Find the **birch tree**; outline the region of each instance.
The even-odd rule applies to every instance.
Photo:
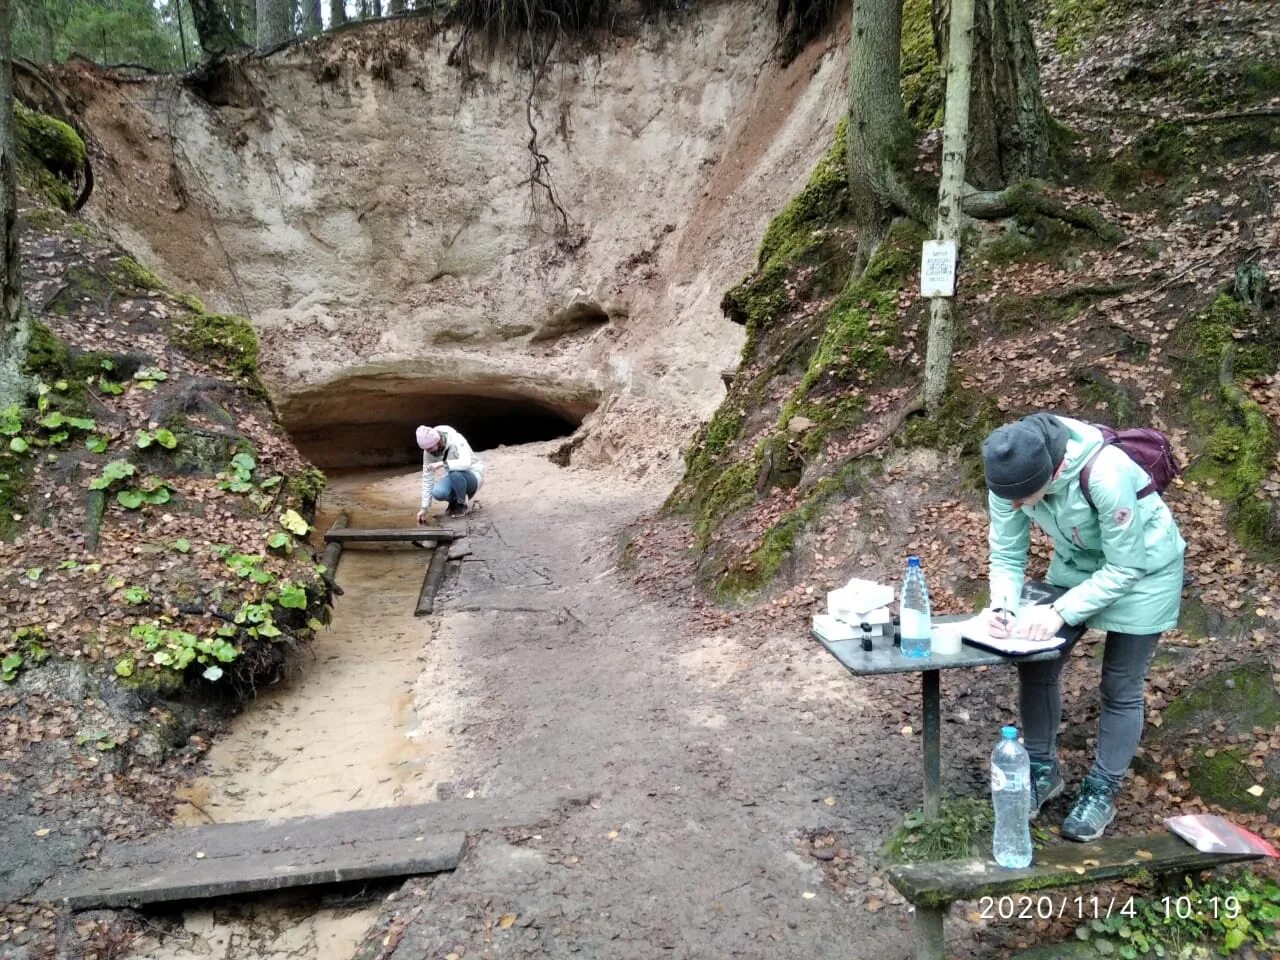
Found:
[[[21,394],[20,375],[21,352],[23,348],[17,216],[16,180],[17,164],[14,116],[11,32],[12,12],[9,0],[0,0],[0,407],[16,401]]]

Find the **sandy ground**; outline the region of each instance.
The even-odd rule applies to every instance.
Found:
[[[553,466],[535,446],[489,453],[490,478],[466,524],[474,551],[447,584],[434,618],[414,619],[411,612],[424,565],[420,552],[348,552],[342,560],[334,624],[292,684],[261,698],[210,753],[210,775],[195,788],[188,814],[220,820],[430,801],[438,797],[504,797],[556,791],[586,801],[556,821],[474,837],[474,846],[455,873],[407,885],[370,935],[388,957],[537,956],[908,957],[910,920],[869,866],[875,846],[919,791],[917,756],[885,748],[870,687],[858,687],[804,637],[765,649],[694,627],[682,610],[640,595],[617,564],[620,529],[658,504],[662,490]],[[270,898],[256,905],[186,914],[181,931],[140,944],[136,957],[347,957],[380,911],[376,904],[329,906],[312,915]],[[383,473],[338,479],[325,506],[353,511],[353,523],[405,523],[416,506],[417,476]],[[848,892],[830,887],[807,841],[821,832],[840,834],[845,865],[865,883]],[[847,736],[860,717],[868,733]]]

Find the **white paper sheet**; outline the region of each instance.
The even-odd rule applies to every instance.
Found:
[[[994,637],[990,635],[982,618],[976,616],[967,620],[954,623],[934,624],[933,631],[953,630],[959,633],[962,638],[976,642],[1001,652],[1011,654],[1026,654],[1057,649],[1067,642],[1057,636],[1041,641],[1035,641],[1014,637]]]

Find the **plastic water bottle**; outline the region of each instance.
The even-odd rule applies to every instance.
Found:
[[[991,765],[991,786],[995,823],[993,843],[993,855],[996,862],[1002,867],[1019,868],[1028,866],[1032,859],[1032,846],[1029,822],[1031,785],[1030,780],[1030,763],[1028,753],[1018,740],[1018,730],[1012,726],[1004,726],[1002,736],[992,752]]]
[[[901,651],[904,656],[921,658],[929,656],[931,647],[931,622],[930,605],[927,587],[919,558],[911,555],[908,560],[906,573],[902,585],[900,601],[900,623]]]

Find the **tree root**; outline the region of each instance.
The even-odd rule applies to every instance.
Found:
[[[853,450],[843,459],[842,464],[872,453],[891,437],[895,435],[905,421],[911,414],[923,411],[925,407],[923,393],[916,393],[896,412],[891,417],[880,434]]]
[[[985,191],[970,189],[962,200],[963,213],[974,218],[987,220],[1032,213],[1063,221],[1070,225],[1095,234],[1104,240],[1114,242],[1122,238],[1123,232],[1094,208],[1086,205],[1070,206],[1047,195],[1042,184],[1033,180],[1027,180],[999,191]]]

